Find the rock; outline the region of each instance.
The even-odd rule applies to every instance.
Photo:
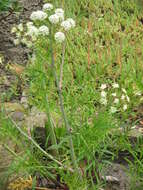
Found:
[[[17,111],[11,114],[11,118],[15,121],[21,121],[25,119],[25,116],[23,112]]]
[[[107,167],[103,169],[102,173],[103,175],[101,176],[105,176],[104,180],[105,179],[107,184],[105,190],[130,190],[130,179],[127,173],[127,168],[124,168],[126,167],[120,164],[112,163],[112,165],[108,166]],[[106,180],[106,176],[108,176],[108,180]],[[113,176],[112,179],[111,181],[111,176]],[[110,175],[110,179],[109,181],[109,177]]]

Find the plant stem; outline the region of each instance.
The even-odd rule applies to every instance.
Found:
[[[60,68],[60,78],[59,85],[60,89],[62,89],[62,85],[63,73],[64,57],[65,57],[65,43],[63,43],[62,52],[62,60]]]
[[[50,134],[52,145],[57,145],[56,135],[55,134],[54,127],[51,117],[49,108],[48,95],[45,95],[45,100],[46,98],[45,103],[46,107],[46,111],[48,118],[49,128],[47,129],[46,127],[46,132],[48,132],[49,130]],[[53,150],[54,156],[55,156],[59,158],[59,153],[57,149],[55,149]]]
[[[56,72],[55,63],[54,58],[53,51],[52,36],[51,39],[51,56],[52,62],[53,76],[54,74],[57,89],[59,98],[60,106],[61,111],[63,119],[64,119],[65,126],[67,131],[67,133],[69,137],[69,143],[71,154],[71,158],[74,169],[76,170],[79,175],[80,178],[82,178],[81,173],[79,169],[76,161],[76,157],[75,155],[73,143],[72,138],[70,125],[69,125],[66,114],[64,110],[63,101],[62,94],[59,84],[58,78]]]

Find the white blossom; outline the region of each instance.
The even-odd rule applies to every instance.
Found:
[[[20,32],[22,32],[24,30],[23,25],[21,22],[17,27]]]
[[[2,64],[3,60],[1,56],[0,57],[0,64]]]
[[[101,89],[103,90],[107,88],[107,85],[106,84],[102,84],[100,88]]]
[[[18,39],[14,39],[13,41],[15,45],[19,45],[20,44],[20,40]]]
[[[126,98],[128,102],[130,102],[130,98],[126,95]]]
[[[55,10],[55,14],[59,14],[60,13],[64,14],[64,10],[62,8],[58,8]]]
[[[16,33],[16,37],[19,38],[21,37],[21,32],[17,31]]]
[[[104,105],[107,105],[107,99],[102,97],[100,100],[100,103]]]
[[[125,105],[127,104],[123,105],[123,109],[124,111],[127,110],[127,105]]]
[[[71,18],[68,18],[67,21],[69,21],[72,26],[72,28],[74,28],[76,24],[75,25],[75,21]]]
[[[119,99],[117,98],[115,98],[114,103],[117,104],[119,103]]]
[[[53,9],[53,5],[51,3],[47,3],[43,5],[43,11],[48,11]]]
[[[33,22],[27,22],[26,25],[28,28],[33,25]]]
[[[34,21],[37,20],[43,20],[47,18],[47,14],[44,12],[40,10],[36,11],[35,11],[31,14],[30,19]]]
[[[16,27],[12,27],[11,32],[12,33],[16,33],[17,32],[17,28]]]
[[[58,15],[56,14],[54,14],[49,17],[49,21],[53,24],[55,24],[59,23],[60,19]]]
[[[121,98],[123,101],[125,99],[125,95],[122,95]]]
[[[141,96],[142,95],[141,91],[136,91],[135,94],[137,96]]]
[[[40,27],[39,30],[39,34],[44,35],[44,36],[49,34],[49,28],[46,26],[44,25]]]
[[[114,88],[119,88],[119,84],[117,83],[113,83],[112,86]]]
[[[105,91],[101,91],[101,97],[106,97],[107,93]]]
[[[61,23],[61,25],[64,29],[66,31],[70,30],[70,29],[75,27],[75,21],[72,19],[70,18],[66,20]]]
[[[55,14],[59,17],[59,21],[64,21],[64,14],[62,13],[57,13]]]
[[[32,25],[28,27],[28,30],[27,35],[34,37],[32,36],[38,36],[39,32],[38,28]]]
[[[116,93],[112,93],[112,96],[115,97],[116,97]]]
[[[21,41],[23,44],[27,44],[28,42],[26,38],[25,37],[21,39]]]
[[[117,108],[112,106],[111,105],[110,112],[112,113],[116,113],[117,112]]]
[[[122,89],[122,90],[126,95],[127,91],[123,88]]]
[[[59,32],[55,33],[55,39],[57,42],[62,43],[65,39],[65,34],[62,32]]]

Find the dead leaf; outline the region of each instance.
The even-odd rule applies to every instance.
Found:
[[[9,68],[10,70],[18,75],[21,75],[23,72],[25,68],[25,67],[17,64],[13,64],[9,66]]]

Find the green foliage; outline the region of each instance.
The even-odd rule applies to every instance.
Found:
[[[20,8],[17,0],[1,0],[0,3],[0,12],[5,12],[11,10],[9,9],[14,9],[16,11],[17,10],[18,12],[19,8]]]

